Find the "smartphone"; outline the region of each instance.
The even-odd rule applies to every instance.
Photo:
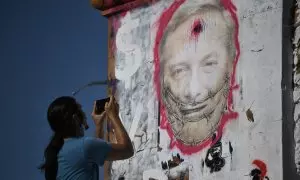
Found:
[[[109,96],[108,98],[100,99],[101,100],[96,100],[96,106],[95,113],[97,114],[101,114],[105,109],[105,103],[110,101],[110,100]]]

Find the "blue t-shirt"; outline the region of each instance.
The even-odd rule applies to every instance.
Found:
[[[60,151],[58,155],[58,167],[57,180],[98,180],[99,172],[99,166],[103,165],[107,155],[111,150],[111,144],[101,139],[93,137],[83,137],[81,138],[72,138],[65,140],[64,144]]]

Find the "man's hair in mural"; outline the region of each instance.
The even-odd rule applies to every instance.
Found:
[[[193,0],[187,2],[183,4],[178,8],[169,22],[165,30],[160,43],[159,53],[160,55],[160,67],[163,67],[166,59],[167,57],[164,56],[164,50],[166,47],[166,41],[170,34],[176,30],[186,19],[195,15],[201,14],[205,14],[212,11],[217,11],[222,12],[225,21],[227,26],[223,29],[225,30],[227,35],[226,42],[224,42],[226,47],[228,48],[228,52],[230,52],[230,59],[228,59],[233,61],[236,54],[236,51],[234,43],[234,23],[233,23],[229,13],[219,4],[208,4],[198,3],[202,1],[200,0]],[[160,72],[161,79],[163,76],[163,72]],[[205,24],[205,20],[203,23]]]
[[[51,180],[56,179],[57,174],[58,166],[57,156],[64,143],[64,138],[69,137],[79,137],[83,135],[80,128],[83,123],[84,115],[76,101],[73,97],[64,96],[56,99],[49,105],[47,113],[47,119],[50,126],[54,133],[49,143],[44,152],[45,162],[38,168],[45,172],[45,176],[46,180]]]

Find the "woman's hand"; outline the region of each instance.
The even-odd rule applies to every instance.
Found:
[[[119,106],[116,101],[114,97],[112,96],[110,96],[110,101],[105,103],[105,111],[107,115],[110,119],[112,119],[116,117],[118,117],[119,110]]]
[[[96,102],[94,102],[94,105],[93,110],[91,115],[93,120],[94,120],[95,126],[97,127],[101,126],[99,127],[102,127],[103,122],[106,116],[106,111],[104,111],[100,114],[96,114]]]

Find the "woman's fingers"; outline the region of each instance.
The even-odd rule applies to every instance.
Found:
[[[113,96],[110,96],[109,106],[110,108],[113,102]]]
[[[107,101],[105,104],[105,110],[107,110],[109,105]]]
[[[105,116],[106,112],[107,111],[103,111],[100,115],[101,119],[102,118]]]

